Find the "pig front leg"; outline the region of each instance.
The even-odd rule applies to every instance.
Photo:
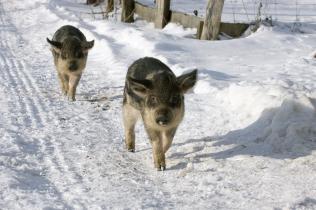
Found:
[[[163,149],[162,139],[161,137],[161,133],[157,131],[152,130],[147,128],[147,132],[150,138],[150,141],[152,145],[153,152],[153,156],[155,168],[159,171],[164,170],[166,169],[165,156]]]
[[[81,77],[81,75],[71,75],[69,78],[69,83],[68,98],[71,101],[75,101],[76,89]]]
[[[66,96],[68,92],[69,87],[68,85],[69,81],[69,77],[66,75],[58,72],[58,76],[61,89],[62,90],[62,94]]]
[[[140,114],[138,110],[133,107],[125,102],[124,101],[123,108],[123,116],[125,135],[125,141],[126,147],[129,152],[134,152],[135,150],[135,133],[134,128],[135,130],[135,125],[138,119]]]

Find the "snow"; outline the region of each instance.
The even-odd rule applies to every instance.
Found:
[[[316,209],[316,90],[315,54],[316,36],[316,23],[307,21],[297,25],[279,22],[273,27],[262,26],[256,33],[244,38],[212,42],[189,39],[195,32],[172,23],[163,30],[154,29],[152,24],[139,21],[134,24],[124,24],[114,19],[100,20],[88,14],[92,9],[82,1],[60,0],[8,1],[0,0],[0,186],[0,209]],[[199,69],[199,81],[193,90],[186,95],[186,115],[167,154],[167,170],[159,173],[154,169],[149,141],[141,123],[136,128],[136,153],[125,152],[121,112],[124,79],[128,66],[137,59],[145,56],[153,56],[163,61],[178,75],[195,68]],[[89,54],[87,67],[78,87],[77,102],[68,102],[60,93],[52,57],[46,37],[50,38],[59,27],[66,24],[71,24],[80,28],[89,40],[95,39],[95,46]]]

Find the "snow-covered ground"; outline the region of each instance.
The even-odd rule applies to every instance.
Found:
[[[95,20],[91,17],[82,15],[82,11],[91,12],[90,7],[83,5],[84,1],[60,0],[0,0],[0,205],[0,209],[301,209],[316,209],[316,59],[312,57],[316,51],[316,24],[308,22],[301,25],[293,32],[293,26],[281,23],[273,27],[262,27],[255,33],[245,38],[223,41],[209,42],[185,38],[190,31],[173,24],[162,30],[153,29],[152,25],[141,22],[134,24],[125,24],[112,20]],[[129,65],[135,60],[145,56],[152,56],[160,59],[172,68],[177,75],[194,68],[199,68],[199,81],[193,91],[186,95],[186,115],[167,154],[167,171],[157,172],[153,166],[151,147],[141,123],[137,126],[136,153],[129,153],[124,150],[121,114],[122,95],[125,74]],[[95,39],[95,46],[90,52],[87,67],[79,86],[77,101],[72,103],[61,96],[49,46],[46,42],[46,37],[51,38],[54,32],[63,24],[71,24],[80,28],[90,40]]]

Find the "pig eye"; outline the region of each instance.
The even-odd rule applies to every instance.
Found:
[[[172,96],[170,100],[170,103],[172,106],[176,106],[180,104],[180,96],[178,95],[174,96]]]
[[[76,55],[77,58],[82,58],[83,57],[83,53],[81,52],[77,52]]]

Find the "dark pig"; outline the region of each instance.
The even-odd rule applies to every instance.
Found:
[[[47,39],[47,42],[51,45],[51,49],[54,59],[54,63],[57,71],[60,84],[63,94],[68,96],[68,99],[74,101],[75,99],[76,89],[84,69],[85,69],[88,53],[88,52],[94,45],[94,40],[88,42],[85,36],[80,30],[75,27],[69,25],[65,25],[58,29],[55,33],[52,40]]]
[[[137,121],[141,116],[153,149],[153,157],[156,170],[165,170],[166,166],[165,159],[165,154],[171,145],[174,136],[178,126],[183,118],[185,109],[184,104],[184,94],[195,85],[197,78],[197,70],[193,70],[192,72],[176,77],[174,73],[163,63],[155,58],[145,57],[134,62],[129,68],[127,73],[124,92],[123,113],[125,132],[125,141],[128,151],[135,152],[135,134],[134,129]]]

